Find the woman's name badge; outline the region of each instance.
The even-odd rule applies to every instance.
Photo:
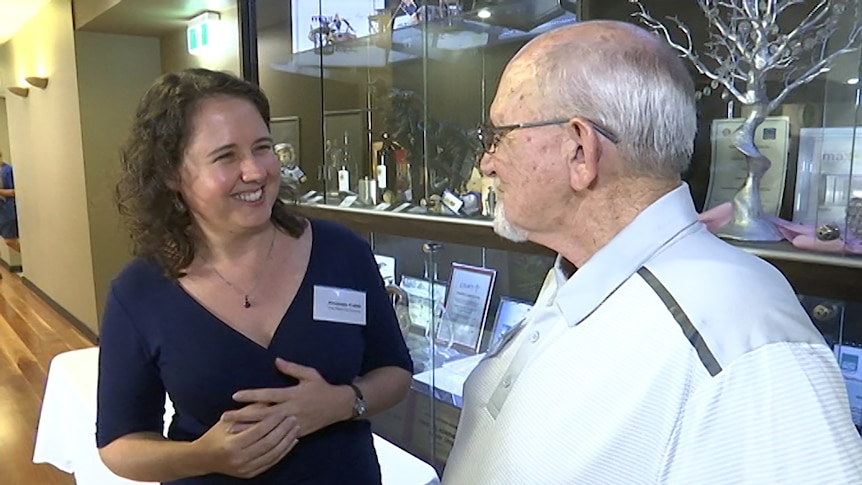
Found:
[[[313,299],[313,320],[360,325],[366,325],[366,292],[340,288],[320,286],[315,285]]]

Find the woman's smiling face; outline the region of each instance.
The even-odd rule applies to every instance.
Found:
[[[269,221],[280,183],[279,162],[273,150],[273,142],[267,125],[254,104],[240,97],[217,96],[203,100],[197,108],[192,124],[192,131],[185,150],[180,171],[180,192],[192,215],[194,222],[206,233],[235,233],[250,229],[258,228]]]

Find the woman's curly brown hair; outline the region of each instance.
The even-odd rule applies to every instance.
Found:
[[[119,212],[130,232],[135,256],[152,259],[159,263],[169,278],[176,279],[181,277],[194,258],[196,243],[191,230],[193,220],[177,189],[180,181],[179,170],[192,132],[194,116],[200,105],[206,99],[217,96],[237,97],[252,102],[268,126],[270,119],[270,108],[268,100],[258,86],[227,73],[198,68],[162,75],[145,93],[138,106],[129,135],[122,149],[122,175],[114,193]],[[277,198],[271,216],[272,222],[296,239],[304,233],[307,222],[289,211],[285,203]]]

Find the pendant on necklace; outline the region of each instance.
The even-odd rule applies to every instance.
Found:
[[[251,304],[249,300],[248,295],[245,295],[243,305],[246,309],[251,307]]]

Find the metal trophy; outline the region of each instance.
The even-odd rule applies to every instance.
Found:
[[[837,57],[856,50],[855,46],[860,34],[859,2],[851,0],[696,0],[709,23],[709,39],[704,43],[706,62],[694,49],[690,29],[675,17],[666,17],[684,34],[685,42],[681,43],[674,41],[667,27],[650,15],[639,0],[631,0],[640,10],[633,14],[691,62],[699,72],[713,82],[699,94],[708,94],[721,87],[726,100],[732,98],[751,109],[742,126],[733,134],[733,146],[746,157],[748,169],[747,180],[733,198],[733,219],[718,231],[721,236],[744,241],[777,241],[783,239],[776,227],[763,216],[759,184],[772,162],[755,147],[754,139],[757,128],[785,99],[790,92],[828,71]],[[837,31],[840,18],[854,15],[855,20],[841,48],[829,49],[829,41]],[[779,26],[779,17],[791,10],[798,11],[807,4],[815,4],[801,20],[787,32]],[[767,93],[767,79],[781,81],[784,85],[771,100]],[[855,5],[858,12],[848,12],[848,5]]]

